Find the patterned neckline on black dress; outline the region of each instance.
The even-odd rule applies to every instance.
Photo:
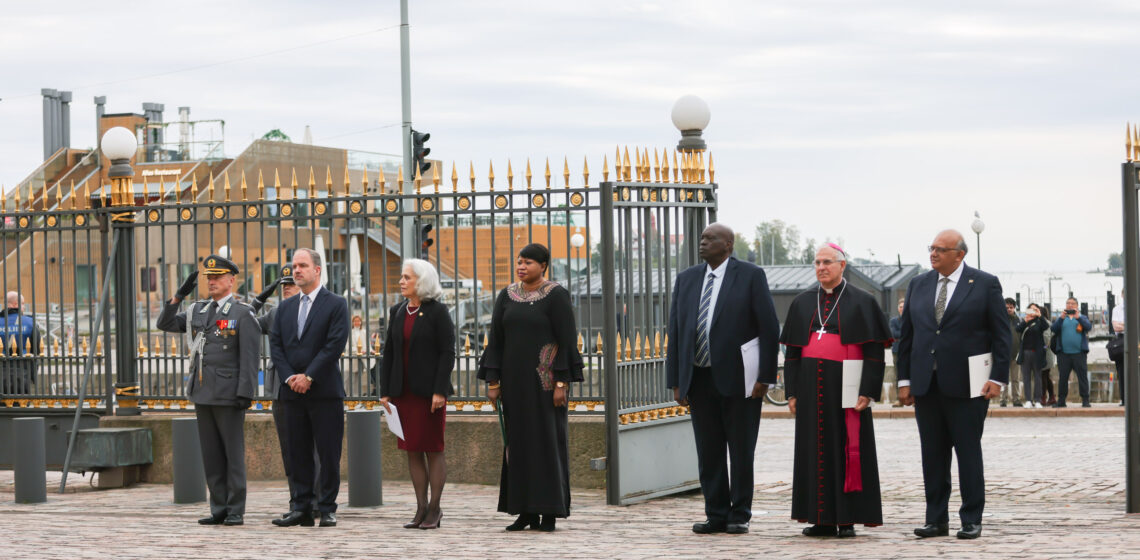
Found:
[[[513,301],[520,302],[531,302],[538,301],[546,297],[559,283],[549,280],[547,280],[535,290],[529,291],[524,288],[522,282],[511,283],[507,288],[507,294]]]

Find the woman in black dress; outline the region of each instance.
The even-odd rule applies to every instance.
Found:
[[[487,397],[497,406],[501,404],[505,424],[506,444],[503,455],[498,511],[519,516],[506,530],[515,531],[529,527],[553,532],[557,517],[568,518],[570,501],[567,439],[568,383],[582,381],[582,361],[577,349],[577,336],[569,293],[566,288],[544,278],[551,257],[547,247],[531,243],[519,252],[516,271],[519,281],[502,290],[497,298],[493,312],[489,344],[482,356],[478,377],[487,382]]]
[[[453,393],[450,377],[455,364],[455,330],[446,306],[437,300],[443,294],[436,271],[428,262],[418,259],[405,260],[399,283],[402,295],[408,299],[390,308],[387,334],[379,373],[380,403],[391,413],[390,403],[395,405],[404,433],[404,439],[398,439],[398,448],[407,451],[409,469],[417,502],[415,518],[403,528],[435,529],[439,527],[441,518],[440,500],[446,476],[446,467],[444,455],[444,429],[447,397]],[[431,493],[430,502],[428,498],[429,482]]]

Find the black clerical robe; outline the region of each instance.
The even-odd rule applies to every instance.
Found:
[[[892,341],[886,318],[874,297],[844,281],[831,292],[814,289],[803,292],[793,299],[780,339],[787,349],[784,366],[786,395],[796,400],[792,519],[822,525],[845,525],[859,523],[870,526],[882,525],[882,507],[871,408],[858,412],[852,408],[844,409],[841,402],[843,360],[863,360],[859,395],[875,400],[880,399],[884,374],[884,353]]]

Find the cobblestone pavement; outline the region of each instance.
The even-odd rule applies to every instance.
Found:
[[[910,531],[924,519],[917,431],[913,418],[876,419],[886,526],[860,529],[854,540],[814,539],[799,536],[802,525],[789,520],[792,434],[791,420],[767,418],[762,421],[756,464],[755,514],[751,534],[699,536],[690,532],[689,525],[704,518],[701,497],[694,493],[626,507],[606,507],[602,491],[574,491],[572,515],[552,534],[502,531],[511,518],[494,512],[497,487],[453,484],[446,489],[442,529],[433,531],[405,530],[399,527],[411,517],[415,505],[407,481],[385,483],[385,506],[378,508],[346,508],[347,490],[342,489],[339,528],[275,528],[268,522],[288,501],[284,482],[255,482],[251,486],[245,527],[199,527],[194,521],[205,513],[205,505],[173,505],[170,485],[148,485],[98,492],[76,474],[69,478],[68,494],[49,493],[47,504],[15,505],[10,471],[0,471],[0,518],[3,524],[3,550],[6,558],[365,558],[388,557],[471,558],[489,557],[560,558],[983,558],[1140,558],[1140,516],[1124,515],[1124,438],[1122,417],[1018,418],[997,417],[988,419],[984,441],[988,488],[983,538],[975,542],[946,538],[918,541]],[[957,492],[951,500],[951,531],[957,530]],[[59,473],[49,473],[50,488],[58,487]]]

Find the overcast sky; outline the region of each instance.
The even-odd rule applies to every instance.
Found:
[[[514,162],[590,158],[592,171],[618,145],[672,148],[680,137],[668,118],[673,101],[688,92],[705,98],[713,114],[705,135],[716,162],[722,221],[749,236],[759,221],[781,219],[814,238],[842,238],[853,256],[926,263],[925,249],[939,228],[956,227],[968,233],[974,210],[986,221],[981,250],[983,268],[994,270],[1078,270],[1104,266],[1107,255],[1121,247],[1120,175],[1125,121],[1140,121],[1140,72],[1136,71],[1140,4],[1134,0],[916,2],[912,0],[551,2],[516,0],[445,1],[411,0],[413,122],[431,135],[432,158],[474,162],[482,175],[490,158],[505,170],[507,156]],[[235,156],[256,136],[278,127],[298,141],[309,124],[317,144],[398,154],[400,109],[398,1],[65,1],[7,3],[0,19],[0,182],[10,189],[42,162],[41,87],[72,90],[72,147],[85,148],[95,144],[93,95],[107,95],[107,112],[140,112],[143,101],[165,103],[167,120],[175,120],[177,106],[191,106],[193,119],[226,119],[226,155]]]

